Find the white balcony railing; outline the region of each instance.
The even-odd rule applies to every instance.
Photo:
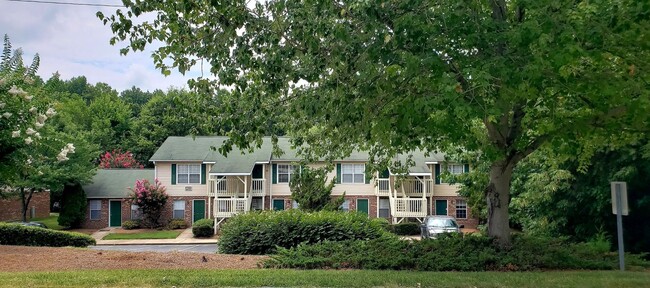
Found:
[[[253,196],[257,196],[257,197],[261,196],[265,196],[265,179],[252,179],[251,191],[252,195]]]
[[[248,212],[250,207],[248,198],[232,198],[228,199],[216,198],[214,201],[215,204],[214,209],[214,217],[217,218],[233,217],[235,215],[239,213],[243,213]]]
[[[390,180],[388,179],[377,179],[376,192],[377,196],[389,196],[390,192]]]
[[[424,196],[431,196],[433,191],[433,181],[430,179],[405,179],[400,182],[397,182],[396,185],[397,194],[399,195],[403,193],[407,196],[412,197],[422,197],[424,192],[426,195]]]
[[[426,199],[404,198],[391,198],[391,204],[394,209],[392,209],[393,217],[425,217],[427,213],[426,204],[427,203]]]

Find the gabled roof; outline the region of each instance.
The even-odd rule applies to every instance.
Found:
[[[252,152],[241,150],[233,146],[233,150],[225,157],[217,150],[228,137],[224,136],[192,136],[178,137],[174,136],[167,138],[149,161],[164,161],[173,162],[192,161],[206,163],[214,163],[209,173],[216,175],[250,175],[256,163],[265,163],[271,161],[300,161],[296,150],[291,148],[289,137],[278,137],[278,147],[285,153],[279,156],[272,155],[273,148],[270,137],[263,137],[263,144]],[[424,152],[419,150],[408,154],[399,155],[395,158],[404,164],[409,154],[415,162],[415,166],[409,168],[409,174],[423,174],[431,172],[427,163],[444,161],[444,154],[431,153],[426,157]],[[368,153],[363,151],[356,151],[347,157],[336,161],[367,161],[369,157]]]
[[[141,179],[146,179],[153,183],[154,181],[154,169],[99,169],[96,175],[92,178],[91,183],[83,186],[83,188],[88,198],[126,198],[130,192],[127,188],[135,186],[135,181]]]

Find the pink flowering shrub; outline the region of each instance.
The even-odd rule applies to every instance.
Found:
[[[122,152],[120,148],[112,151],[108,151],[101,155],[99,167],[103,169],[116,168],[133,168],[142,169],[145,167],[135,159],[130,151]]]
[[[138,205],[142,212],[143,220],[143,226],[151,228],[155,228],[160,227],[160,216],[165,205],[169,197],[166,192],[166,188],[162,186],[158,179],[152,184],[146,179],[136,180],[135,188],[129,188],[131,192],[128,197],[133,205]]]

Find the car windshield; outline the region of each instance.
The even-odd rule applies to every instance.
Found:
[[[430,218],[427,221],[427,226],[434,227],[451,227],[455,228],[457,227],[457,223],[452,219],[431,218]]]

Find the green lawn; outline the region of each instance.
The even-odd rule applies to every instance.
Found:
[[[161,231],[146,232],[136,233],[111,233],[105,236],[102,240],[122,240],[145,239],[173,239],[177,238],[182,231],[169,230],[165,230]]]
[[[66,227],[59,226],[58,222],[58,218],[59,214],[57,213],[50,213],[50,216],[45,218],[34,218],[29,221],[36,222],[40,222],[44,224],[49,228],[55,230],[61,230]]]
[[[331,270],[156,270],[88,270],[86,271],[58,272],[0,272],[0,287],[47,287],[54,286],[77,287],[125,287],[165,287],[254,286],[264,286],[353,287],[524,287],[650,287],[650,272],[586,271],[554,272],[426,272],[349,270],[345,271]]]

